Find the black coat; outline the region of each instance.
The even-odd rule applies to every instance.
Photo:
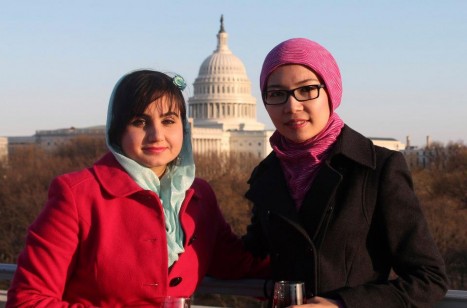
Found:
[[[316,295],[343,300],[348,307],[430,307],[445,296],[447,282],[443,261],[434,242],[414,191],[411,176],[402,153],[372,145],[371,141],[345,125],[330,156],[320,169],[298,212],[288,190],[278,158],[273,152],[255,168],[249,181],[250,187],[245,196],[254,203],[252,221],[243,239],[248,249],[258,255],[270,255],[274,280],[305,280],[308,296]],[[390,279],[391,269],[398,276]]]

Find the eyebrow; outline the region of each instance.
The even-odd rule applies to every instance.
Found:
[[[179,117],[179,114],[173,111],[169,111],[165,113],[160,115],[161,117],[174,116]]]
[[[315,81],[320,82],[318,79],[313,78],[309,78],[301,81],[296,84],[296,85],[300,86],[302,85],[306,85],[307,83]],[[266,89],[267,90],[271,88],[283,88],[284,86],[280,84],[270,84],[272,85],[268,85]]]
[[[169,111],[165,113],[158,115],[161,117],[165,117],[172,116],[179,117],[179,114],[173,111]],[[145,112],[144,113],[135,115],[135,117],[151,117],[151,115]]]

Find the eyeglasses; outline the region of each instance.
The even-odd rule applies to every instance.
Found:
[[[278,105],[286,103],[290,96],[292,95],[296,100],[301,102],[311,100],[318,98],[320,93],[320,89],[326,86],[323,84],[316,85],[308,85],[289,90],[274,90],[264,91],[262,94],[264,103],[268,105]]]

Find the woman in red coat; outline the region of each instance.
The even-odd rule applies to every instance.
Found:
[[[235,278],[262,275],[267,262],[255,259],[243,250],[242,242],[234,235],[222,216],[212,189],[205,181],[196,178],[191,147],[191,138],[182,91],[186,85],[180,76],[171,77],[160,72],[144,70],[127,74],[117,84],[110,100],[107,124],[107,143],[110,151],[90,168],[57,177],[50,185],[48,200],[42,212],[29,229],[25,248],[19,257],[17,270],[8,293],[7,307],[104,307],[155,306],[158,297],[171,296],[191,296],[202,278],[207,274],[219,278]]]

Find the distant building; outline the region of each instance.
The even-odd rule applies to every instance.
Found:
[[[20,151],[26,147],[29,147],[36,144],[36,136],[17,136],[13,137],[7,137],[7,143],[6,145],[7,149],[8,157],[10,157],[16,153],[16,151]]]
[[[222,16],[221,23],[217,38],[217,47],[212,54],[205,59],[201,65],[198,76],[193,83],[194,95],[188,99],[188,112],[193,124],[193,148],[195,153],[220,152],[237,152],[250,153],[262,159],[270,153],[269,137],[273,134],[273,130],[265,130],[265,124],[256,121],[256,100],[251,93],[251,83],[247,75],[245,67],[241,60],[232,53],[227,44],[228,34],[225,30]]]
[[[8,138],[6,137],[0,137],[0,162],[7,161],[8,159]]]
[[[85,128],[77,128],[73,127],[61,129],[51,130],[42,130],[36,131],[35,138],[35,143],[40,146],[44,149],[49,150],[53,150],[60,146],[64,145],[71,140],[75,138],[84,136],[86,137],[105,138],[105,126],[97,126]]]
[[[428,166],[430,162],[436,155],[433,151],[431,137],[429,136],[426,137],[426,143],[424,147],[419,147],[411,145],[410,136],[406,136],[407,144],[406,148],[402,151],[408,164],[409,168],[424,168]]]
[[[373,137],[369,137],[375,145],[387,148],[393,150],[400,151],[405,149],[405,144],[404,144],[397,140],[393,138],[387,138]]]

